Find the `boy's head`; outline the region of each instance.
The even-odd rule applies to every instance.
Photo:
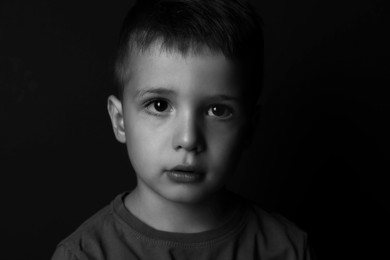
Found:
[[[119,85],[120,100],[110,95],[108,102],[108,107],[116,137],[120,142],[126,143],[130,160],[137,175],[137,190],[145,196],[155,196],[177,202],[194,203],[207,199],[221,189],[229,173],[233,171],[242,149],[249,121],[259,95],[261,86],[262,38],[259,24],[254,13],[248,6],[237,0],[143,0],[133,8],[126,18],[123,26],[116,64],[116,75]]]
[[[130,76],[129,63],[128,62],[132,54],[146,51],[157,42],[163,51],[180,53],[184,56],[201,54],[205,49],[214,53],[221,53],[228,59],[234,62],[241,71],[243,82],[242,86],[246,95],[247,104],[255,104],[258,100],[262,85],[263,45],[262,32],[259,19],[251,6],[243,0],[143,0],[137,2],[130,11],[125,19],[121,29],[118,49],[115,62],[115,75],[119,97],[122,97],[123,90]]]

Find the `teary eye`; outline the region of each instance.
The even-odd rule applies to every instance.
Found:
[[[222,119],[229,119],[233,115],[232,111],[229,107],[225,105],[218,104],[216,105],[212,105],[209,109],[207,113],[209,116],[213,116]]]

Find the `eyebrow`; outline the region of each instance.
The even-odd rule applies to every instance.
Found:
[[[175,91],[170,89],[157,87],[158,88],[152,88],[144,90],[142,89],[137,89],[135,94],[136,98],[141,98],[146,95],[149,94],[167,95],[175,95],[176,93]]]
[[[221,95],[212,96],[213,99],[228,100],[239,102],[241,101],[241,98],[229,95],[223,94],[219,94]]]
[[[177,95],[176,91],[173,90],[168,88],[162,87],[156,87],[154,88],[150,88],[145,90],[141,89],[137,89],[135,95],[137,99],[141,98],[146,95],[150,94],[165,95],[175,96]],[[219,94],[215,95],[212,95],[208,97],[216,101],[221,100],[234,101],[238,103],[239,103],[243,100],[240,98],[235,96],[224,94]]]

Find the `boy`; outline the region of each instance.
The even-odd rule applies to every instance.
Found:
[[[282,217],[268,213],[224,189],[225,180],[234,170],[242,150],[247,143],[254,121],[261,83],[262,43],[261,29],[254,13],[248,5],[239,0],[149,0],[137,2],[126,18],[122,29],[115,69],[115,74],[119,87],[118,97],[112,96],[108,97],[108,109],[116,139],[127,146],[128,154],[137,177],[137,186],[133,191],[119,195],[112,203],[87,221],[57,247],[53,260],[66,259],[236,259],[310,259],[306,234]]]

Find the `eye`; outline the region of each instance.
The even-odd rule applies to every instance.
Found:
[[[164,112],[168,107],[168,103],[165,101],[161,100],[157,100],[153,102],[153,106],[156,111],[160,112]]]
[[[161,99],[150,100],[146,105],[146,109],[148,113],[160,115],[161,114],[167,113],[172,109],[168,101]]]
[[[216,105],[212,105],[209,109],[207,113],[210,116],[216,117],[222,119],[227,119],[231,118],[233,114],[231,109],[228,106],[224,105],[218,104]]]

